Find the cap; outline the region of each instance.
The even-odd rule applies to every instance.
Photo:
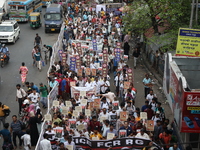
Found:
[[[25,100],[24,100],[23,104],[26,105],[24,104],[29,104],[29,100],[27,99]]]

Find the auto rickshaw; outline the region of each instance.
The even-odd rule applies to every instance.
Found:
[[[30,27],[34,29],[40,27],[41,26],[41,22],[40,13],[38,12],[32,12],[31,14],[30,12],[29,19]]]

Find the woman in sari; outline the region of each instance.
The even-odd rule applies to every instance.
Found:
[[[24,85],[24,84],[26,81],[26,77],[28,73],[28,68],[26,67],[24,62],[22,62],[22,66],[20,67],[19,72],[21,75],[21,80],[23,87]]]

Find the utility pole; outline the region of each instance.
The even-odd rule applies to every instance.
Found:
[[[198,0],[196,0],[196,13],[195,17],[196,25],[198,25]]]
[[[192,0],[192,6],[191,10],[190,23],[189,28],[192,28],[193,17],[194,13],[194,8],[195,0]]]

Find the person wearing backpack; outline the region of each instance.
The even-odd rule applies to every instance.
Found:
[[[22,148],[22,140],[21,140],[23,125],[24,123],[19,120],[18,120],[16,115],[14,115],[12,116],[13,122],[11,124],[10,131],[13,136],[13,141],[15,149],[17,148],[16,137],[18,137],[20,143],[19,144],[20,148]]]
[[[9,110],[9,107],[5,105],[2,105],[1,101],[0,104],[0,126],[2,121],[3,126],[5,123],[5,119],[6,117],[5,110]]]

